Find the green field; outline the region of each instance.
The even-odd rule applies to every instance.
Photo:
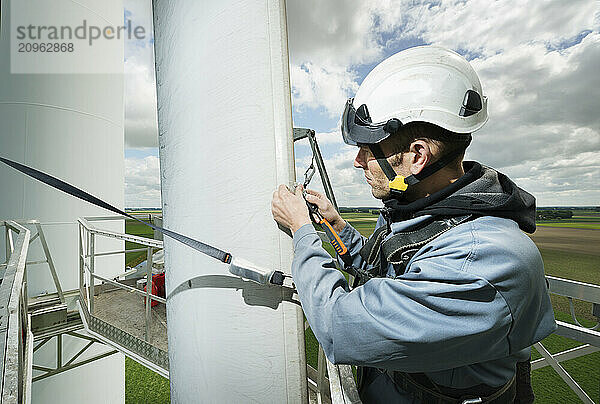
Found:
[[[169,403],[169,389],[168,380],[127,358],[126,363],[126,403]],[[551,250],[541,250],[545,266],[546,274],[591,283],[598,284],[600,271],[598,264],[598,256]],[[536,402],[557,404],[581,402],[550,366],[533,372],[532,379],[536,397]],[[600,400],[600,352],[560,363],[594,400]],[[596,215],[587,215],[561,221],[543,221],[537,225],[553,227],[596,226],[575,228],[600,228],[600,217]],[[361,234],[368,236],[373,231],[377,215],[358,213],[342,214]],[[541,342],[552,354],[581,345],[576,341],[554,335],[552,335]],[[309,328],[306,333],[306,347],[307,363],[316,368],[317,364],[318,344],[312,332]],[[556,296],[551,296],[557,320],[571,322],[567,299]],[[576,302],[575,311],[581,323],[588,327],[597,321],[591,314],[591,305]],[[152,237],[152,229],[129,220],[125,225],[128,233]],[[127,254],[126,263],[135,264],[137,260],[144,259],[145,252]],[[534,350],[531,358],[536,359],[541,356]],[[328,245],[323,246],[332,254],[334,250]],[[128,244],[127,248],[135,248]]]
[[[153,229],[139,222],[132,220],[126,220],[126,233],[140,236],[149,238],[153,238],[154,234]],[[142,262],[146,259],[147,253],[144,251],[140,251],[136,252],[126,253],[125,257],[125,261],[127,266],[133,267]],[[142,248],[143,246],[127,241],[125,245],[126,250],[133,249]]]
[[[169,380],[152,371],[140,364],[129,358],[125,359],[125,402],[128,404],[170,404],[170,399]]]
[[[548,223],[542,222],[537,224],[538,226],[549,227],[569,228],[592,229],[596,229],[596,230],[600,229],[600,222],[583,222],[566,221],[562,222],[554,222]]]
[[[600,214],[588,213],[585,214],[575,215],[572,218],[566,219],[540,220],[536,222],[538,226],[547,227],[570,228],[593,229],[600,229]]]

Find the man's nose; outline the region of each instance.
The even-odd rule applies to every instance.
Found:
[[[365,169],[366,167],[366,163],[364,149],[360,148],[354,160],[353,164],[355,168],[361,168]]]

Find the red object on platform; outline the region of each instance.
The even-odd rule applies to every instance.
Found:
[[[165,273],[156,274],[152,275],[152,287],[151,294],[164,298],[166,297],[165,288]],[[151,307],[154,307],[159,304],[159,302],[151,299]],[[146,291],[146,286],[144,286],[144,291]]]

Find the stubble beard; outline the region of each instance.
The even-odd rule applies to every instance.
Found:
[[[388,185],[387,187],[382,184],[376,183],[375,183],[371,185],[372,189],[371,191],[374,198],[382,200],[387,199],[390,195],[390,190]]]

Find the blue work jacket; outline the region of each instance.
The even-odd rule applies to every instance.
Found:
[[[361,397],[365,403],[391,402],[418,403],[414,397],[398,388],[383,370],[422,372],[439,385],[461,389],[481,384],[499,388],[515,375],[515,362],[529,359],[531,345],[552,333],[556,326],[545,280],[542,260],[538,249],[513,220],[489,216],[484,216],[456,226],[424,246],[409,261],[405,273],[397,275],[390,264],[386,278],[374,278],[351,291],[342,273],[333,267],[331,257],[322,247],[321,241],[312,225],[302,226],[293,236],[295,255],[292,266],[293,278],[309,325],[330,361],[335,364],[349,364],[370,367],[369,384],[361,390]],[[348,223],[339,235],[349,249],[355,266],[365,266],[358,252],[366,240]],[[406,231],[431,217],[423,216],[392,224],[392,232]],[[376,227],[385,223],[380,215]]]

